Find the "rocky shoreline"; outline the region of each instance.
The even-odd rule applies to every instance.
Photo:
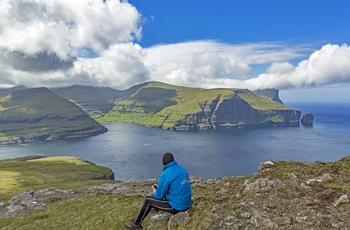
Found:
[[[28,143],[38,141],[43,141],[56,140],[63,139],[80,138],[92,136],[104,133],[108,131],[107,127],[102,126],[100,127],[93,127],[93,128],[77,130],[64,132],[57,133],[53,132],[49,133],[35,133],[22,136],[18,137],[9,138],[5,140],[0,140],[0,145],[11,144],[15,144]]]

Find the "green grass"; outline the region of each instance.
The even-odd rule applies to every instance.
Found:
[[[287,107],[282,104],[267,98],[259,96],[249,91],[245,91],[243,92],[238,94],[241,98],[248,102],[252,107],[258,110],[269,110],[273,109],[284,110],[292,110],[292,109]]]
[[[73,103],[57,95],[51,91],[45,88],[33,88],[35,89],[30,89],[15,91],[0,98],[0,119],[2,123],[0,130],[0,140],[3,141],[24,137],[29,137],[33,135],[46,135],[50,136],[51,133],[69,135],[67,133],[85,130],[95,130],[97,127],[103,129],[101,125],[87,115],[83,110]]]
[[[230,219],[235,223],[246,223],[240,227],[248,226],[251,221],[242,215],[251,211],[261,212],[272,217],[281,217],[294,218],[300,214],[304,217],[317,218],[324,224],[330,224],[324,217],[336,211],[332,204],[342,194],[349,194],[349,181],[350,157],[348,157],[336,162],[324,163],[313,163],[285,161],[277,162],[271,170],[245,177],[224,178],[219,180],[209,180],[202,183],[196,183],[192,186],[193,192],[193,202],[192,207],[189,211],[190,221],[179,225],[174,229],[222,229],[219,225],[222,220]],[[8,230],[17,229],[21,230],[38,229],[124,229],[124,222],[135,218],[143,202],[144,196],[132,190],[119,194],[114,194],[110,191],[101,191],[67,200],[57,199],[50,199],[47,207],[42,210],[10,218],[0,219],[0,229]],[[266,192],[261,191],[242,194],[245,181],[253,182],[260,178],[279,179],[287,186],[277,186]],[[292,172],[300,182],[328,173],[334,177],[333,181],[309,185],[309,189],[298,189],[290,185],[290,176]],[[143,223],[144,229],[152,229],[167,230],[168,213],[166,218],[156,222],[151,222],[148,216]],[[59,161],[78,166],[86,165],[86,162],[80,161],[73,158],[52,158],[52,160]],[[310,198],[311,202],[317,199],[322,203],[311,206],[305,203],[305,198]],[[326,200],[320,199],[330,191],[337,196]],[[350,204],[346,203],[337,208],[341,210],[350,211]],[[44,162],[49,159],[40,159],[29,162]],[[19,176],[14,171],[10,171],[11,177]],[[135,184],[129,184],[130,188],[140,186]],[[297,228],[299,223],[295,222],[292,227]],[[260,197],[270,198],[273,200],[265,200]],[[76,182],[71,182],[73,188]],[[291,200],[294,205],[288,205]],[[151,212],[149,216],[155,215]],[[0,163],[12,161],[8,160]]]
[[[135,217],[143,199],[142,197],[129,197],[113,195],[97,194],[94,196],[86,196],[73,199],[63,202],[59,201],[53,204],[43,210],[14,218],[0,219],[0,229],[50,229],[115,229],[124,229],[124,222]]]
[[[53,229],[57,230],[64,229],[124,229],[124,223],[136,217],[145,197],[138,195],[117,195],[106,192],[101,192],[92,195],[88,195],[64,201],[58,200],[54,201],[46,208],[36,212],[5,219],[0,219],[0,229],[16,229],[20,230],[29,229]],[[212,218],[212,210],[219,209],[223,202],[219,202],[212,199],[213,195],[216,191],[216,188],[206,187],[194,187],[193,192],[197,194],[201,194],[201,198],[196,198],[194,206],[189,212],[192,221],[178,226],[177,229],[210,229],[213,223]],[[156,214],[150,213],[142,225],[151,229],[167,230],[167,222],[170,214],[164,219],[155,222],[151,222],[149,217]],[[226,204],[225,207],[229,207],[230,204]]]
[[[74,157],[48,157],[32,160],[27,160],[9,159],[0,161],[0,200],[6,200],[18,193],[33,189],[36,190],[51,187],[65,188],[80,187],[91,185],[106,183],[106,180],[96,180],[97,177],[103,174],[107,174],[112,171],[105,167],[95,165]]]

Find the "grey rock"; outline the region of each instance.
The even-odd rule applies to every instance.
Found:
[[[342,203],[349,203],[349,199],[348,195],[344,194],[346,195],[342,195],[334,204],[334,206],[337,206]]]
[[[190,220],[190,217],[188,211],[184,211],[186,212],[180,212],[175,215],[174,215],[169,218],[167,226],[168,230],[174,229],[175,226],[181,224],[185,223]]]
[[[253,193],[264,191],[265,192],[272,189],[272,188],[277,187],[286,186],[281,180],[277,179],[270,180],[267,178],[261,178],[256,181],[248,184],[244,187],[243,194],[250,192],[254,192]]]
[[[264,219],[261,224],[259,229],[263,230],[274,229],[278,229],[278,225],[269,219]]]
[[[21,213],[29,212],[38,210],[46,206],[46,205],[43,200],[44,199],[39,199],[35,194],[33,190],[18,194],[13,197],[7,202],[8,204],[5,209],[4,214],[1,216],[6,218],[15,216]]]
[[[272,161],[265,161],[267,162],[263,162],[259,164],[259,167],[258,172],[261,173],[265,171],[269,171],[273,168],[274,164],[274,162]]]
[[[331,181],[334,179],[329,175],[331,174],[326,173],[328,174],[322,174],[324,175],[315,178],[309,179],[307,182],[307,184],[312,184],[326,182]]]

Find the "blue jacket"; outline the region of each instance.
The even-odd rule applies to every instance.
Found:
[[[184,167],[180,165],[175,161],[173,161],[164,166],[163,171],[158,179],[158,183],[157,188],[153,195],[156,199],[160,199],[166,198],[168,201],[170,206],[175,209],[179,211],[183,211],[187,209],[191,206],[191,200],[192,192],[188,173]]]

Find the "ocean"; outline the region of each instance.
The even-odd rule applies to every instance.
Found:
[[[250,175],[257,172],[259,163],[270,160],[275,161],[305,161],[309,162],[322,161],[327,162],[337,160],[350,154],[350,104],[304,104],[300,103],[286,105],[305,112],[309,112],[315,115],[313,127],[282,127],[247,129],[210,130],[206,131],[170,131],[131,124],[117,123],[109,123],[103,124],[110,130],[106,133],[91,137],[71,140],[62,140],[32,143],[17,145],[6,145],[0,146],[0,159],[31,155],[50,156],[58,156],[62,155],[75,156],[91,161],[97,164],[111,168],[115,174],[115,179],[125,181],[132,179],[144,180],[158,177],[162,170],[161,158],[164,152],[173,152],[176,161],[186,167],[190,175],[206,179],[224,177]]]

